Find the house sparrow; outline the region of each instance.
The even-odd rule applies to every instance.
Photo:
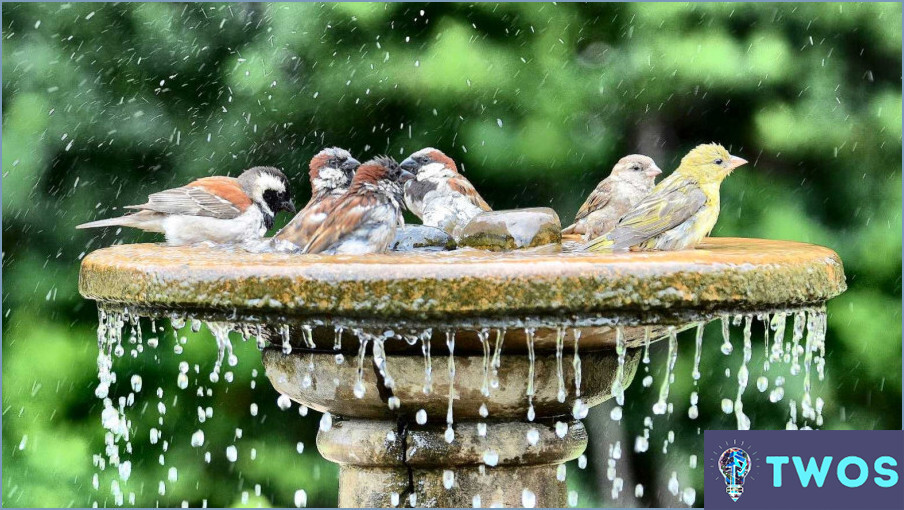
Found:
[[[641,155],[630,155],[620,159],[607,178],[600,182],[578,211],[573,224],[563,230],[562,234],[583,234],[586,240],[595,238],[612,230],[620,218],[632,208],[653,188],[656,177],[662,172],[651,158]]]
[[[584,248],[590,251],[621,251],[636,247],[642,250],[678,250],[694,247],[709,234],[718,219],[720,204],[719,188],[722,182],[734,169],[746,163],[744,159],[730,155],[726,149],[717,144],[698,145],[682,159],[679,168],[659,184],[617,223],[615,228],[607,234],[591,241]]]
[[[390,157],[378,157],[360,165],[346,194],[339,199],[332,210],[312,235],[304,249],[304,253],[343,254],[384,253],[395,236],[398,225],[403,221],[401,207],[404,184],[413,178],[412,174],[404,170]]]
[[[400,164],[402,168],[416,174],[416,178],[405,184],[405,202],[409,209],[422,220],[424,225],[440,228],[454,237],[473,217],[482,212],[491,211],[490,207],[466,178],[459,173],[453,160],[437,149],[425,148],[414,153]]]
[[[151,194],[145,204],[124,207],[140,211],[116,218],[100,220],[78,225],[77,229],[117,226],[131,227],[164,234],[168,245],[176,246],[208,241],[218,243],[236,243],[262,237],[273,225],[275,214],[280,211],[294,212],[295,208],[290,196],[288,182],[284,174],[276,168],[259,166],[246,170],[237,178],[218,176],[201,178],[187,185]]]
[[[322,150],[310,160],[309,169],[310,180],[312,191],[312,197],[305,207],[282,229],[275,235],[275,239],[289,241],[300,247],[305,247],[312,233],[319,227],[340,197],[344,195],[350,186],[355,170],[360,164],[349,152],[343,149],[333,147]]]

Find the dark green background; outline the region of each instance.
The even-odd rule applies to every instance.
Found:
[[[104,472],[99,493],[91,488],[92,454],[103,451],[99,401],[94,397],[96,308],[77,294],[77,270],[83,253],[114,243],[157,239],[132,232],[75,231],[77,223],[121,213],[117,206],[140,203],[148,193],[210,174],[235,174],[256,163],[280,166],[290,175],[298,204],[307,200],[306,161],[325,144],[347,147],[361,159],[383,152],[399,158],[428,144],[448,152],[494,208],[552,205],[566,222],[619,156],[638,151],[652,156],[667,173],[690,147],[714,140],[751,161],[723,184],[723,212],[714,234],[788,239],[822,244],[836,250],[844,261],[850,290],[829,304],[828,375],[816,388],[825,401],[826,428],[901,428],[901,43],[901,4],[291,4],[2,4],[3,46],[3,504],[7,506],[113,505],[108,490],[114,472]],[[145,379],[141,401],[156,406],[155,387],[183,401],[169,408],[163,433],[170,443],[163,468],[146,437],[158,414],[133,412],[136,435],[131,489],[141,505],[236,505],[247,490],[250,504],[291,505],[295,489],[306,488],[310,505],[335,505],[336,468],[318,458],[313,440],[317,419],[277,410],[275,393],[259,372],[255,390],[250,390],[251,372],[261,366],[253,345],[242,345],[235,383],[216,385],[214,418],[204,425],[213,460],[208,466],[187,438],[198,426],[193,395],[175,388],[178,358],[210,368],[215,350],[211,339],[191,337],[184,355],[175,356],[172,334],[160,338],[160,364],[145,355],[131,364]],[[611,503],[604,461],[608,438],[621,439],[626,458],[660,385],[631,387],[622,428],[609,424],[603,409],[591,423],[591,466],[584,473],[569,465],[569,484],[582,492],[581,504],[680,504],[666,487],[673,470],[682,488],[695,487],[702,504],[702,456],[697,469],[688,468],[688,454],[702,455],[702,429],[733,427],[734,419],[718,410],[721,398],[734,396],[738,350],[728,359],[719,352],[718,326],[707,329],[699,420],[686,419],[692,351],[683,337],[672,396],[674,415],[656,422],[650,452],[619,468],[619,476],[647,486],[644,497]],[[789,381],[785,400],[773,406],[751,386],[745,407],[756,428],[783,427],[791,398],[799,399],[799,382]],[[179,478],[159,497],[156,486],[174,464]],[[665,359],[662,344],[654,348],[652,373],[660,377]],[[241,459],[233,466],[225,460],[225,446],[236,443]],[[667,455],[659,453],[669,429],[677,436]],[[262,407],[256,420],[247,412],[253,400]],[[760,373],[756,350],[750,386]],[[117,394],[128,392],[124,377]]]

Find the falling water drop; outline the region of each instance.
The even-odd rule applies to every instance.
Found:
[[[695,351],[693,368],[692,373],[692,377],[695,381],[694,384],[696,385],[701,376],[699,369],[702,351],[702,343],[705,324],[701,322],[697,326],[695,340]]]
[[[579,343],[581,336],[581,330],[575,328],[573,329],[574,343],[574,352],[572,365],[573,365],[575,384],[575,393],[576,397],[581,397],[581,362],[579,354]]]
[[[673,376],[673,372],[678,353],[677,350],[677,335],[674,327],[669,327],[669,346],[668,357],[665,376],[662,382],[658,401],[654,404],[653,409],[654,414],[661,415],[666,413],[668,406],[667,402],[671,380]]]
[[[294,497],[294,501],[296,508],[301,508],[307,506],[307,495],[305,489],[300,489],[295,491]]]
[[[557,396],[557,402],[564,403],[566,399],[566,395],[563,366],[563,353],[564,345],[565,329],[559,326],[556,333],[556,356],[557,378],[558,387]]]
[[[285,411],[291,407],[291,400],[288,396],[284,394],[280,394],[280,395],[277,399],[277,405],[281,410]]]
[[[332,428],[332,415],[328,412],[326,412],[322,415],[319,426],[320,431],[327,432]]]
[[[535,493],[525,487],[522,492],[521,502],[523,508],[534,508],[536,505],[536,497]]]
[[[454,439],[454,432],[452,428],[453,422],[454,385],[456,372],[454,355],[455,341],[455,332],[451,330],[446,332],[446,342],[449,352],[448,366],[449,382],[449,387],[448,402],[446,418],[447,428],[445,434],[446,443],[451,443]]]
[[[721,322],[721,329],[722,333],[723,341],[721,348],[721,352],[725,355],[729,355],[733,352],[733,347],[730,341],[730,318],[726,315],[724,315],[720,318]]]
[[[743,341],[743,355],[742,364],[737,374],[738,384],[738,389],[736,399],[734,403],[734,409],[736,416],[738,430],[750,430],[750,419],[743,411],[742,395],[748,384],[749,376],[748,365],[752,356],[751,330],[753,319],[753,315],[747,315],[744,320]]]
[[[191,439],[191,447],[200,447],[204,444],[205,436],[203,430],[197,430],[192,434]]]
[[[454,486],[455,478],[455,473],[450,470],[443,470],[443,485],[445,489],[450,490]]]
[[[527,328],[525,331],[525,335],[527,344],[529,365],[527,387],[526,393],[528,398],[528,414],[527,412],[528,421],[533,421],[535,416],[533,404],[534,388],[535,361],[534,346],[534,328]]]
[[[421,409],[416,412],[416,421],[419,425],[423,425],[427,423],[427,414],[425,410]]]

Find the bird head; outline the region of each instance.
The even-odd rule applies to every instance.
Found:
[[[337,190],[343,190],[348,188],[360,163],[346,150],[336,147],[330,147],[322,150],[313,157],[309,165],[312,194],[327,193]]]
[[[702,183],[719,183],[736,168],[747,163],[745,159],[731,155],[725,148],[717,143],[698,145],[682,158],[678,171],[687,176],[695,179]]]
[[[615,178],[629,182],[639,187],[648,189],[652,188],[656,177],[662,173],[661,169],[656,165],[652,158],[641,155],[634,154],[621,158],[613,168],[611,175]]]
[[[281,211],[295,212],[295,207],[291,197],[288,180],[282,171],[274,167],[258,166],[244,171],[238,178],[239,184],[251,199],[255,203],[271,216]]]
[[[400,166],[393,158],[386,156],[380,156],[361,164],[355,175],[352,186],[354,188],[368,187],[375,188],[388,193],[400,199],[404,184],[414,178],[413,174]]]
[[[401,168],[410,172],[420,177],[443,176],[448,177],[458,173],[455,162],[441,151],[431,147],[426,147],[412,154],[400,164]]]

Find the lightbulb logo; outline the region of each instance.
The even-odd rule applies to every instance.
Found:
[[[751,459],[747,452],[741,448],[737,447],[728,447],[720,456],[718,462],[718,467],[724,478],[727,493],[732,500],[736,502],[743,493],[743,485],[747,476],[750,472],[752,464]]]

